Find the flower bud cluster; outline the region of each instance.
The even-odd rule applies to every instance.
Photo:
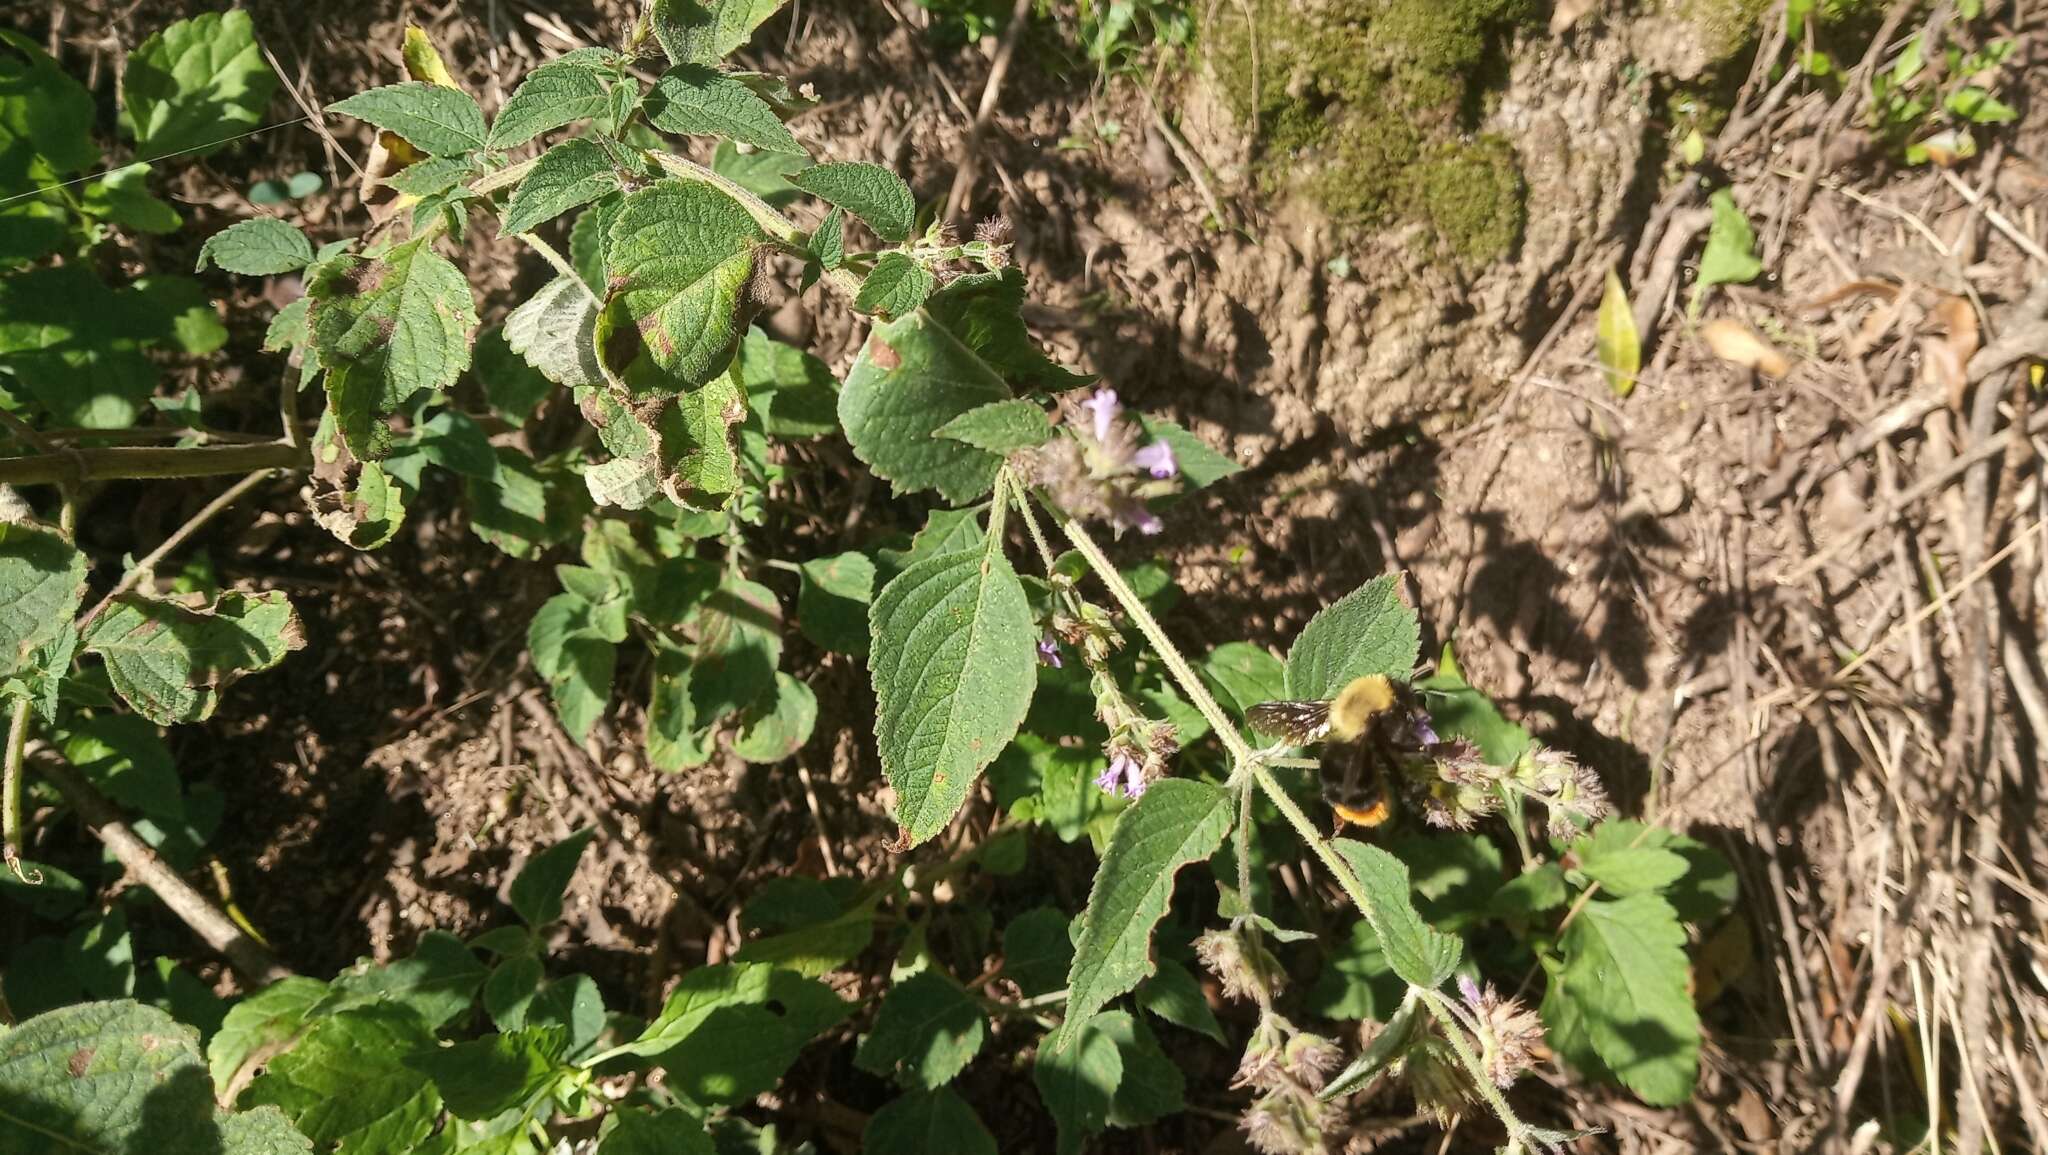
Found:
[[[1179,467],[1171,446],[1161,439],[1141,444],[1142,429],[1127,417],[1114,390],[1100,387],[1084,400],[1062,399],[1063,434],[1020,456],[1019,463],[1027,481],[1067,513],[1082,520],[1107,521],[1118,535],[1131,528],[1148,535],[1159,533],[1163,526],[1147,505],[1150,500],[1177,492]]]

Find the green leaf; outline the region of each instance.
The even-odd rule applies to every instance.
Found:
[[[1102,1130],[1109,1119],[1114,1098],[1124,1074],[1122,1055],[1115,1039],[1103,1030],[1103,1024],[1123,1011],[1100,1017],[1094,1024],[1076,1028],[1064,1025],[1040,1041],[1032,1076],[1045,1108],[1057,1122],[1059,1155],[1078,1155],[1087,1137]]]
[[[1338,838],[1330,843],[1356,874],[1369,905],[1364,913],[1378,936],[1387,962],[1396,974],[1412,985],[1434,990],[1452,975],[1462,956],[1462,943],[1457,937],[1433,930],[1416,912],[1411,902],[1408,868],[1383,848]]]
[[[986,1031],[986,1019],[977,1001],[952,980],[933,970],[924,970],[900,982],[883,997],[872,1032],[862,1041],[854,1063],[873,1074],[893,1077],[909,1089],[933,1089],[951,1081],[981,1050]]]
[[[477,1121],[490,1119],[521,1106],[549,1087],[560,1072],[565,1033],[558,1027],[514,1031],[446,1046],[433,1046],[401,1056],[405,1067],[428,1075],[450,1112],[458,1118]]]
[[[115,689],[140,713],[161,725],[199,721],[213,715],[221,689],[244,675],[268,669],[305,644],[298,617],[282,591],[257,594],[223,593],[210,609],[199,610],[131,594],[120,597],[88,625],[81,639],[84,649],[102,657]]]
[[[719,136],[764,150],[802,155],[804,150],[768,103],[739,79],[699,64],[680,64],[661,76],[644,101],[649,121],[659,130],[679,135]]]
[[[1368,920],[1362,918],[1353,923],[1348,934],[1340,939],[1332,935],[1324,940],[1329,951],[1320,970],[1303,997],[1303,1007],[1318,1017],[1341,1021],[1379,1019],[1402,1001],[1406,986],[1388,965],[1378,935]]]
[[[1944,100],[1944,107],[1952,114],[1971,123],[1994,125],[2011,123],[2018,119],[2018,113],[2014,108],[2000,101],[1984,88],[1972,85],[1959,88],[1949,93]]]
[[[1688,867],[1686,859],[1661,845],[1662,839],[1651,839],[1642,824],[1622,821],[1605,822],[1572,844],[1571,850],[1577,861],[1577,870],[1614,895],[1625,896],[1662,891],[1686,874]]]
[[[1609,269],[1597,318],[1596,347],[1599,363],[1610,390],[1618,397],[1627,397],[1635,386],[1640,366],[1640,342],[1631,307],[1619,277]]]
[[[136,335],[154,344],[196,356],[213,353],[224,345],[228,335],[213,301],[202,286],[192,278],[173,274],[161,274],[139,278],[125,294],[137,305]]]
[[[428,1077],[402,1063],[402,1056],[434,1046],[432,1035],[420,1018],[404,1005],[364,1005],[320,1019],[289,1050],[271,1060],[243,1097],[243,1103],[278,1106],[315,1144],[332,1145],[336,1155],[362,1155],[407,1150],[432,1132],[442,1104]]]
[[[666,179],[627,197],[610,229],[605,265],[611,285],[597,326],[596,343],[604,362],[633,391],[671,393],[703,385],[724,372],[742,333],[742,300],[763,235],[751,216],[735,200],[707,184]]]
[[[1347,1096],[1363,1088],[1379,1074],[1405,1055],[1420,1031],[1429,1022],[1420,1000],[1408,1000],[1403,1002],[1357,1058],[1327,1084],[1319,1094],[1320,1100],[1328,1102]]]
[[[125,115],[134,132],[139,161],[176,155],[193,157],[211,154],[260,121],[277,80],[257,45],[247,11],[233,10],[180,20],[144,40],[128,57],[122,78]]]
[[[596,1155],[715,1155],[716,1149],[701,1120],[680,1108],[669,1108],[660,1112],[627,1110],[615,1110],[610,1113],[613,1123],[598,1145]]]
[[[1701,288],[1723,283],[1747,283],[1760,274],[1763,268],[1761,261],[1755,256],[1755,239],[1751,226],[1729,190],[1723,187],[1709,197],[1713,215],[1707,243],[1700,262],[1696,285]]]
[[[716,173],[727,178],[758,197],[772,207],[783,208],[797,200],[801,194],[785,177],[805,166],[804,158],[792,154],[758,150],[741,151],[731,140],[721,140],[714,151],[711,166]]]
[[[599,70],[603,60],[581,58],[552,60],[530,71],[506,101],[491,126],[487,144],[493,150],[510,150],[551,130],[582,120],[601,116],[607,111],[608,92]]]
[[[531,172],[513,190],[500,221],[500,234],[508,236],[524,233],[571,210],[594,201],[619,188],[617,176],[604,149],[589,139],[575,138],[556,145],[541,154]]]
[[[583,851],[595,834],[595,827],[585,827],[534,856],[514,879],[509,889],[509,901],[529,926],[539,929],[561,918],[563,893],[574,874]]]
[[[1241,719],[1255,703],[1287,698],[1286,665],[1263,647],[1241,642],[1230,642],[1218,647],[1202,662],[1201,671],[1216,691],[1222,703]]]
[[[1185,1078],[1179,1065],[1166,1055],[1148,1026],[1127,1012],[1119,1011],[1100,1016],[1090,1024],[1116,1042],[1123,1071],[1113,1097],[1107,1122],[1119,1128],[1143,1127],[1185,1109]]]
[[[160,234],[176,231],[184,223],[176,210],[147,191],[146,183],[150,170],[149,165],[138,163],[114,170],[84,186],[81,202],[85,212],[141,232]]]
[[[428,158],[411,164],[392,175],[388,181],[391,187],[404,194],[424,198],[446,193],[479,173],[481,169],[471,156]]]
[[[929,297],[936,285],[936,278],[924,264],[908,254],[894,251],[883,253],[863,282],[854,302],[855,310],[889,319],[899,318],[914,312]]]
[[[1199,437],[1169,419],[1139,414],[1138,420],[1142,429],[1151,440],[1164,442],[1171,447],[1181,476],[1193,489],[1200,489],[1241,472],[1244,467],[1211,447]]]
[[[1343,687],[1358,677],[1377,674],[1406,681],[1416,662],[1419,644],[1419,623],[1414,611],[1400,601],[1398,576],[1390,574],[1375,578],[1317,613],[1296,637],[1287,657],[1288,697],[1300,699],[1334,698]]]
[[[863,162],[817,164],[793,174],[788,179],[794,186],[860,218],[883,240],[892,244],[901,244],[909,240],[915,224],[916,204],[912,192],[900,177],[886,168]]]
[[[826,896],[830,908],[822,918],[799,920],[781,932],[749,942],[733,955],[734,962],[775,964],[809,977],[822,976],[838,968],[864,951],[874,938],[874,903],[868,900],[847,910],[839,911],[837,902]],[[750,904],[746,913],[752,922],[755,904]]]
[[[1441,737],[1464,739],[1476,743],[1488,764],[1500,766],[1512,765],[1533,742],[1526,729],[1507,720],[1487,696],[1466,684],[1452,661],[1448,645],[1438,674],[1417,683],[1417,687],[1425,692],[1425,701],[1433,727]]]
[[[158,374],[130,330],[131,302],[108,288],[83,261],[0,277],[0,367],[12,373],[6,388],[33,398],[55,423],[97,428],[122,428],[132,424],[144,400],[154,390]]]
[[[1537,868],[1523,873],[1504,884],[1489,900],[1488,909],[1493,916],[1501,918],[1526,918],[1562,906],[1569,896],[1562,868],[1556,863],[1547,863]]]
[[[503,333],[507,345],[550,381],[561,386],[582,387],[603,385],[604,378],[594,343],[598,302],[578,279],[563,274],[548,283],[506,317]],[[585,213],[579,220],[591,219],[592,213]]]
[[[619,1049],[626,1053],[653,1055],[669,1072],[669,1086],[705,1106],[742,1102],[772,1088],[810,1039],[841,1020],[850,1008],[822,984],[789,971],[760,966],[722,964],[689,972],[670,996],[662,1012],[638,1040]]]
[[[877,698],[876,738],[885,771],[894,790],[902,849],[927,840],[945,827],[966,800],[980,774],[1011,740],[1025,715],[1036,680],[1036,631],[1023,587],[998,545],[942,554],[914,564],[884,587],[872,605],[870,670]]]
[[[1003,972],[1028,998],[1050,993],[1063,987],[1075,953],[1070,927],[1073,921],[1066,913],[1051,907],[1037,907],[1015,918],[1003,931]]]
[[[691,694],[693,667],[687,653],[675,648],[657,648],[655,667],[647,710],[646,742],[649,761],[658,771],[675,772],[701,765],[710,759],[712,751],[696,723]]]
[[[762,416],[764,433],[777,438],[801,438],[827,435],[838,430],[836,409],[838,384],[823,361],[801,350],[774,340],[757,327],[749,329],[740,347],[739,370],[750,408]]]
[[[893,1155],[998,1155],[998,1144],[968,1103],[950,1088],[940,1087],[933,1090],[911,1092],[884,1105],[871,1118],[862,1135],[862,1150]]]
[[[590,603],[567,592],[549,599],[535,615],[528,632],[528,646],[536,671],[547,683],[553,703],[565,729],[579,741],[586,736],[609,702],[618,648],[600,627]]]
[[[480,385],[492,412],[515,427],[524,425],[538,407],[553,392],[554,382],[509,345],[501,328],[493,327],[479,333],[473,351],[472,379]],[[496,471],[494,452],[491,474]]]
[[[747,42],[755,29],[778,10],[788,0],[655,0],[650,14],[653,31],[664,52],[674,64],[714,64]]]
[[[873,561],[863,553],[851,552],[809,560],[801,565],[801,584],[797,606],[799,625],[804,635],[823,649],[865,658],[869,650],[868,617],[874,593],[876,570]]]
[[[1082,1026],[1111,999],[1132,989],[1154,972],[1150,940],[1154,927],[1167,911],[1176,873],[1185,865],[1208,860],[1231,829],[1236,811],[1228,791],[1192,779],[1170,778],[1152,784],[1118,820],[1081,917],[1081,929],[1068,981],[1067,1026]]]
[[[300,976],[288,976],[254,993],[229,1008],[220,1027],[206,1044],[207,1061],[215,1083],[224,1087],[230,1084],[238,1070],[259,1053],[287,1041],[305,1026],[313,1009],[328,995],[327,983]]]
[[[1052,427],[1044,411],[1034,402],[1023,399],[1013,399],[981,406],[949,421],[934,431],[936,436],[962,442],[991,453],[1002,454],[1043,445],[1052,435]]]
[[[461,90],[413,81],[409,81],[365,91],[328,106],[326,111],[350,116],[391,132],[424,153],[440,156],[454,155],[485,147],[487,135],[483,114],[474,99]]]
[[[586,975],[575,974],[551,981],[544,985],[528,1005],[527,1018],[532,1024],[560,1026],[565,1033],[565,1054],[572,1058],[580,1057],[602,1035],[606,1019],[603,999],[594,981]]]
[[[817,720],[818,708],[815,695],[807,684],[779,670],[775,675],[776,690],[772,708],[765,714],[747,721],[733,745],[733,753],[744,761],[763,764],[779,762],[792,756],[809,741]]]
[[[460,939],[436,929],[423,935],[412,956],[380,965],[365,960],[331,981],[329,995],[312,1011],[314,1018],[366,1006],[401,1006],[432,1029],[439,1029],[468,1011],[488,972]]]
[[[17,189],[28,186],[33,169],[38,184],[43,182],[45,172],[56,176],[76,172],[99,163],[102,155],[91,137],[97,109],[92,94],[31,39],[11,29],[0,29],[0,40],[7,48],[0,52],[0,87],[6,97],[0,100],[0,188]],[[21,227],[18,219],[9,222],[10,229]]]
[[[466,276],[420,241],[412,241],[373,262],[350,256],[322,265],[308,291],[313,298],[310,320],[314,343],[327,370],[327,390],[338,430],[351,452],[364,461],[384,456],[391,437],[383,419],[419,390],[445,390],[469,364],[469,335],[478,319]]]
[[[843,265],[845,256],[844,224],[845,211],[835,206],[825,216],[806,241],[806,250],[822,269],[829,271],[838,269]]]
[[[543,963],[537,955],[529,953],[508,958],[492,969],[482,988],[482,1001],[486,1012],[500,1031],[513,1031],[524,1027],[544,974]]]
[[[1671,905],[1656,895],[1640,894],[1613,901],[1587,902],[1560,941],[1564,962],[1540,1011],[1547,1025],[1573,1015],[1582,1020],[1584,1035],[1601,1061],[1645,1102],[1665,1107],[1690,1100],[1696,1082],[1700,1031],[1698,1016],[1688,993],[1684,929]]]
[[[89,562],[60,531],[28,521],[0,520],[0,678],[11,677],[25,669],[35,651],[55,638],[77,614],[85,592]]]
[[[217,1112],[195,1032],[158,1009],[124,1000],[71,1006],[39,1015],[0,1033],[0,1150],[25,1152],[76,1152],[88,1155],[129,1155],[138,1151],[218,1152],[222,1155],[262,1155],[309,1150],[304,1140],[271,1110],[243,1123]]]
[[[775,674],[782,653],[781,610],[773,591],[762,585],[729,575],[698,609],[695,618],[697,643],[691,687],[692,708],[698,725],[708,725],[728,715],[751,708],[775,690]]]
[[[1224,1033],[1195,976],[1183,963],[1170,959],[1162,959],[1157,962],[1154,974],[1142,982],[1137,990],[1137,1002],[1140,1007],[1173,1024],[1209,1037],[1220,1045],[1226,1044]]]

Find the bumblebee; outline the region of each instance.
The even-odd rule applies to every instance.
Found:
[[[1322,764],[1322,794],[1337,815],[1339,833],[1346,823],[1364,828],[1380,826],[1393,815],[1395,784],[1406,762],[1423,753],[1429,735],[1420,693],[1381,674],[1354,678],[1331,700],[1263,702],[1248,709],[1247,720],[1256,731],[1298,746],[1326,743]]]

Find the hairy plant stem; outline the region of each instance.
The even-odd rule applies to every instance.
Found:
[[[1232,781],[1242,790],[1246,776],[1264,792],[1319,860],[1365,919],[1379,930],[1370,902],[1357,876],[1272,775],[1268,757],[1251,749],[1227,718],[1188,663],[1097,544],[1076,521],[1047,506],[1060,527],[1108,587],[1113,597],[1164,661],[1182,689],[1208,719],[1233,759]],[[1442,1025],[1454,1051],[1483,1099],[1508,1130],[1511,1150],[1524,1149],[1536,1140],[1532,1129],[1518,1117],[1489,1077],[1463,1034],[1464,1029],[1441,994],[1433,990],[1410,987]],[[1240,884],[1248,887],[1247,869],[1241,865]]]
[[[307,450],[280,441],[237,445],[174,447],[123,447],[55,450],[49,454],[27,457],[0,458],[0,484],[76,486],[93,481],[186,478],[246,473],[261,469],[303,469],[311,462]]]
[[[17,880],[38,886],[42,880],[40,870],[32,876],[25,872],[21,864],[22,826],[23,766],[31,706],[29,699],[23,698],[13,704],[5,747],[4,780],[0,780],[0,827],[4,827],[4,852],[5,866]]]

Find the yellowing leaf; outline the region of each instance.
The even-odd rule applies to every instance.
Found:
[[[411,79],[446,88],[459,90],[460,86],[449,73],[437,50],[423,30],[414,25],[408,24],[403,34],[402,57],[406,71]]]
[[[1596,347],[1601,369],[1611,391],[1618,397],[1627,397],[1635,386],[1640,368],[1640,342],[1630,303],[1618,276],[1609,269],[1597,321]]]

